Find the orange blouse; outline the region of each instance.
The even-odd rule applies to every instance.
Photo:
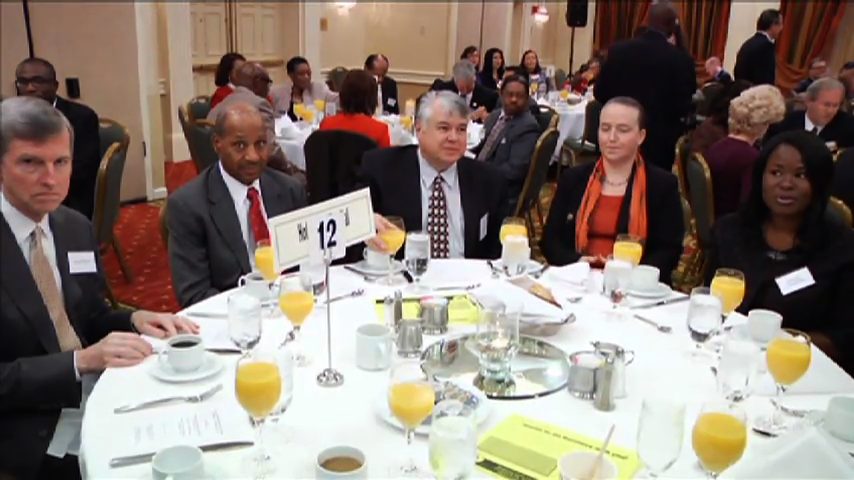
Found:
[[[590,256],[600,256],[607,257],[613,253],[613,248],[617,233],[617,224],[623,196],[608,196],[602,195],[594,207],[590,217],[587,252],[582,252],[582,254]]]
[[[376,142],[380,148],[391,146],[389,126],[384,123],[366,115],[362,114],[346,114],[342,113],[326,118],[321,122],[319,130],[345,130],[361,134],[370,138]]]

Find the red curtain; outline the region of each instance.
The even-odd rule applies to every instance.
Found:
[[[596,4],[596,17],[594,28],[594,51],[598,52],[616,42],[633,36],[635,29],[645,23],[652,0],[598,0]]]
[[[784,92],[790,92],[799,81],[806,77],[809,62],[816,57],[825,55],[832,46],[836,36],[838,27],[844,15],[847,0],[818,0],[806,2],[801,0],[781,0],[781,12],[783,16],[783,30],[778,40],[777,55],[777,86]]]
[[[693,0],[673,2],[679,13],[679,17],[686,41],[686,47],[695,60],[698,79],[705,79],[706,75],[704,68],[705,61],[710,57],[717,56],[723,60],[723,56],[727,38],[731,6],[732,0]]]

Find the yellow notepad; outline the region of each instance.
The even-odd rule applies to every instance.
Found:
[[[480,316],[478,305],[467,295],[455,295],[457,296],[445,297],[450,299],[449,308],[449,323],[454,324],[473,324],[477,322]],[[419,317],[420,303],[420,299],[416,298],[411,298],[403,300],[403,319],[414,319]],[[381,322],[385,322],[385,307],[382,300],[376,301],[376,309],[378,318]]]
[[[559,479],[558,461],[564,455],[573,451],[586,450],[597,451],[603,440],[589,437],[574,432],[518,415],[513,415],[481,437],[478,447],[478,468],[496,477],[516,480]],[[618,468],[619,479],[630,479],[639,470],[640,464],[636,451],[609,445],[606,453]]]

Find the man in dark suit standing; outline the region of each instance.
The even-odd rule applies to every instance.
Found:
[[[361,175],[363,184],[370,187],[374,211],[380,215],[402,217],[407,230],[424,230],[429,232],[431,240],[431,257],[436,258],[497,258],[500,254],[499,230],[507,212],[507,195],[505,181],[500,172],[490,165],[464,156],[466,144],[469,109],[464,99],[452,92],[430,92],[422,99],[416,120],[417,146],[395,147],[367,152],[363,158]]]
[[[95,187],[101,160],[100,151],[99,119],[97,114],[88,106],[61,98],[57,95],[58,83],[54,66],[46,60],[39,58],[30,58],[21,62],[16,69],[16,85],[19,95],[42,98],[62,112],[72,126],[75,138],[72,161],[73,165],[70,188],[63,204],[81,213],[91,220],[94,209]]]
[[[816,134],[827,143],[830,149],[846,148],[854,146],[854,116],[840,109],[844,98],[844,87],[839,80],[832,78],[822,78],[812,83],[806,91],[807,105],[806,111],[796,111],[789,114],[779,123],[771,126],[765,138],[769,139],[782,132],[792,130],[805,130]]]
[[[400,109],[397,84],[395,80],[387,75],[389,67],[389,60],[384,54],[370,54],[365,61],[365,70],[371,74],[378,78],[382,97],[382,102],[381,107],[382,111],[392,115],[400,115]]]
[[[781,12],[775,9],[769,9],[762,12],[757,21],[757,32],[742,45],[737,54],[734,74],[736,79],[747,81],[754,85],[768,84],[775,85],[776,79],[776,60],[775,41],[783,27],[783,18]]]
[[[59,437],[79,438],[79,430],[65,421],[81,409],[91,376],[107,368],[136,365],[153,352],[150,345],[138,335],[142,333],[162,338],[180,332],[197,332],[196,325],[171,315],[143,311],[111,310],[105,303],[105,279],[91,222],[80,214],[62,205],[71,181],[73,128],[60,111],[42,100],[20,96],[0,103],[0,170],[3,180],[0,198],[0,281],[0,429],[0,478],[43,479],[80,479],[77,453],[79,440],[62,446]]]
[[[266,133],[262,115],[251,104],[237,103],[219,112],[215,122],[213,142],[221,161],[208,168],[169,197],[166,211],[169,234],[168,248],[174,289],[179,303],[185,308],[237,285],[240,276],[250,273],[255,267],[254,253],[257,242],[271,239],[267,224],[268,219],[305,206],[307,202],[305,189],[293,178],[266,167],[267,159]]]
[[[476,82],[476,72],[475,67],[469,60],[461,60],[453,65],[453,78],[449,81],[436,80],[430,88],[434,91],[450,91],[464,97],[471,111],[470,117],[473,121],[482,122],[495,107],[499,97],[497,92],[482,86]]]
[[[528,109],[529,86],[525,76],[511,76],[504,79],[500,90],[502,107],[493,111],[487,118],[484,125],[485,135],[484,140],[472,150],[478,160],[483,161],[498,168],[507,182],[509,202],[508,212],[513,213],[527,176],[535,147],[541,133],[539,124]]]
[[[733,79],[731,75],[727,71],[723,69],[720,58],[713,56],[707,59],[705,63],[705,70],[710,76],[709,82],[716,82],[726,84],[732,83]]]
[[[669,43],[667,39],[674,33],[678,20],[677,13],[668,2],[661,2],[650,6],[648,29],[637,37],[620,42],[611,47],[594,89],[595,98],[603,105],[613,98],[623,96],[633,98],[641,104],[647,115],[647,136],[641,148],[645,162],[670,170],[675,157],[675,145],[685,129],[684,118],[688,116],[692,107],[692,99],[697,87],[694,61],[687,52]]]

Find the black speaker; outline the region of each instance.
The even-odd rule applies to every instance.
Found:
[[[568,27],[587,27],[588,11],[588,0],[568,0],[567,5],[566,20]]]
[[[66,88],[67,96],[72,99],[79,99],[81,95],[80,90],[80,86],[79,79],[74,77],[70,77],[65,80],[66,84]]]

